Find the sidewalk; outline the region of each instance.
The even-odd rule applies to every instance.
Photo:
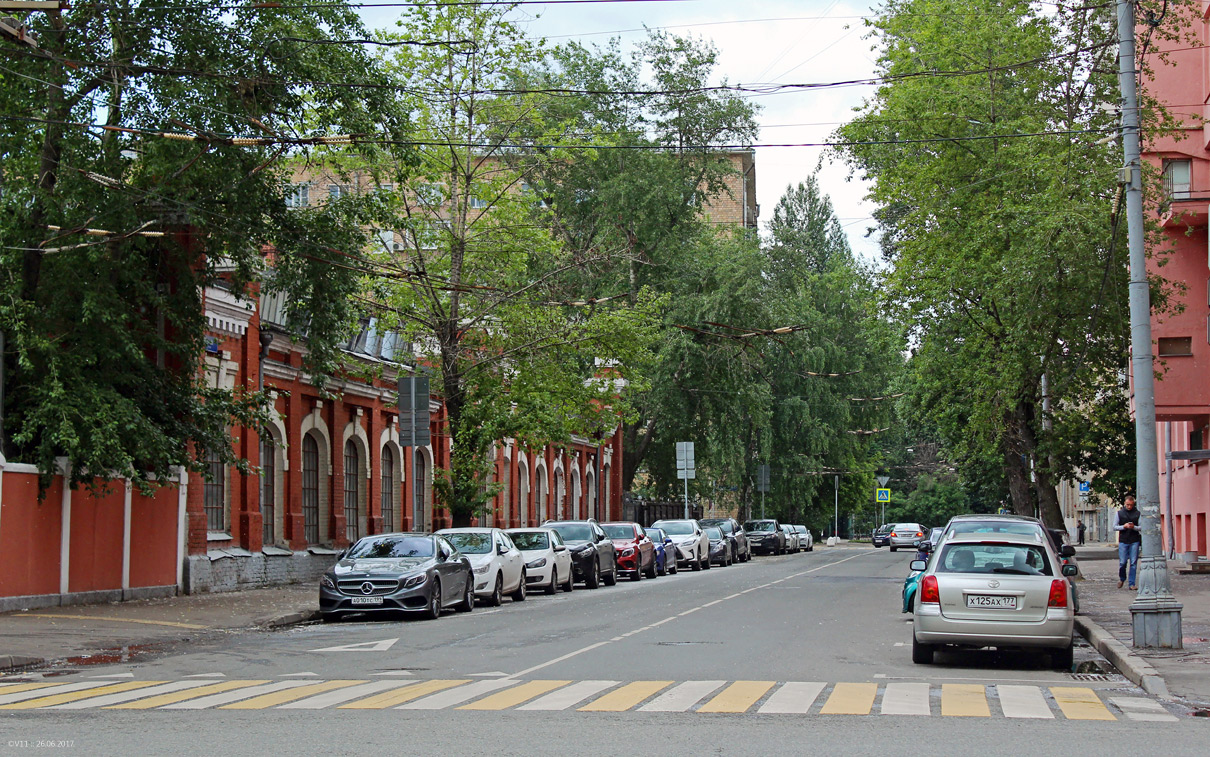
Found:
[[[189,595],[97,605],[44,608],[0,614],[0,672],[13,668],[59,661],[74,665],[121,661],[211,635],[261,627],[273,627],[302,622],[318,617],[317,587],[314,583],[220,593]]]
[[[1090,544],[1076,549],[1083,580],[1078,583],[1081,615],[1077,617],[1077,623],[1086,618],[1123,644],[1145,672],[1148,664],[1162,678],[1171,694],[1199,705],[1210,705],[1210,575],[1180,575],[1175,571],[1184,564],[1178,561],[1168,561],[1171,587],[1178,601],[1183,604],[1182,623],[1184,650],[1133,649],[1132,617],[1129,608],[1137,593],[1124,588],[1118,590],[1118,564],[1116,544]]]

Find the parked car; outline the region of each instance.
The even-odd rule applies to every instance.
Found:
[[[661,575],[675,574],[677,570],[676,549],[673,540],[661,528],[649,527],[644,529],[654,544],[657,566],[657,572]]]
[[[711,563],[715,563],[723,567],[730,566],[734,560],[729,539],[719,526],[709,526],[703,529],[709,541],[709,558]]]
[[[676,560],[678,567],[682,565],[689,566],[695,571],[709,568],[709,540],[703,531],[698,521],[693,519],[663,520],[655,522],[653,526],[661,529],[673,539],[676,550]]]
[[[602,581],[609,586],[616,584],[618,571],[616,560],[616,550],[612,542],[594,519],[585,520],[548,521],[542,526],[555,530],[560,534],[571,553],[574,579],[585,583],[586,588],[597,589]]]
[[[813,551],[814,545],[813,540],[813,536],[810,530],[803,525],[794,525],[793,528],[797,531],[799,536],[800,548],[808,552]]]
[[[321,617],[325,622],[336,621],[346,614],[359,613],[379,614],[386,611],[423,613],[426,618],[437,619],[444,608],[453,606],[466,612],[474,608],[474,576],[471,562],[449,542],[440,536],[415,533],[391,533],[364,537],[352,545],[320,580],[319,599]]]
[[[784,554],[786,547],[785,534],[781,531],[779,522],[774,519],[760,519],[746,521],[743,526],[748,535],[753,552],[757,552],[770,555],[777,555]]]
[[[888,544],[892,553],[903,547],[915,547],[918,541],[924,538],[927,530],[923,525],[916,523],[899,523],[894,525],[889,534]]]
[[[654,544],[639,524],[631,522],[603,522],[600,527],[613,542],[617,555],[617,568],[620,573],[628,576],[633,580],[637,581],[644,577],[653,578],[657,576]]]
[[[702,527],[717,526],[729,537],[735,561],[746,562],[750,560],[752,555],[749,539],[741,524],[735,518],[713,518],[700,520]]]
[[[780,528],[785,535],[786,539],[786,552],[792,553],[796,553],[800,551],[800,545],[798,533],[793,526],[786,524],[780,524]]]
[[[496,606],[502,605],[503,595],[507,592],[515,602],[525,601],[527,594],[525,561],[521,552],[501,529],[472,527],[443,529],[437,532],[470,560],[475,576],[475,596],[485,598],[487,605]]]
[[[871,538],[872,543],[875,548],[880,548],[889,544],[890,533],[893,528],[894,524],[884,524],[873,531]]]
[[[904,613],[912,612],[915,596],[919,583],[919,579],[923,572],[920,570],[911,570],[906,578],[901,592],[902,604],[901,612]]]
[[[573,575],[570,552],[558,532],[547,528],[515,528],[504,531],[521,552],[525,563],[527,586],[544,589],[547,594],[554,595],[560,586],[566,592],[572,591],[574,587]]]
[[[930,561],[913,561],[910,568],[922,571],[914,607],[912,660],[919,665],[932,663],[936,649],[945,644],[973,648],[985,647],[1039,649],[1049,651],[1054,667],[1070,669],[1073,662],[1072,632],[1075,621],[1067,577],[1076,574],[1075,565],[1062,565],[1048,538],[1032,534],[1001,534],[959,533],[948,535]]]
[[[952,517],[947,524],[939,541],[955,534],[966,533],[975,533],[987,535],[1012,534],[1032,534],[1048,540],[1063,562],[1072,564],[1076,552],[1074,547],[1063,543],[1065,532],[1059,529],[1047,529],[1038,518],[1014,515],[998,515],[966,514]],[[1077,584],[1073,580],[1069,580],[1069,588],[1071,593],[1073,610],[1078,613],[1080,608]]]

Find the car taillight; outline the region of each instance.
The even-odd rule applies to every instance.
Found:
[[[893,531],[888,535],[891,537],[897,537],[897,534]]]
[[[917,538],[923,537],[923,533],[921,532],[917,532],[916,535]]]
[[[920,600],[922,604],[939,604],[939,589],[938,582],[935,576],[931,575],[927,575],[922,580],[920,592]]]
[[[1067,598],[1068,591],[1067,588],[1067,581],[1063,579],[1056,579],[1052,581],[1048,602],[1048,607],[1066,608],[1068,603]]]

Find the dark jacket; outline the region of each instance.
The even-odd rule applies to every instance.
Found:
[[[1128,544],[1141,542],[1141,534],[1138,528],[1140,521],[1140,512],[1137,507],[1133,510],[1129,511],[1123,508],[1117,512],[1117,529],[1119,536],[1119,543]],[[1131,529],[1121,528],[1127,523],[1133,523],[1135,527]]]

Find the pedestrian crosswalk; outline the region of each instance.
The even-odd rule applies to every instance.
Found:
[[[1172,722],[1178,719],[1157,701],[1141,696],[1128,696],[1116,689],[1095,689],[1081,686],[907,682],[802,682],[694,680],[643,680],[639,681],[515,679],[509,677],[488,680],[440,679],[417,681],[338,679],[149,680],[0,683],[0,710],[255,710],[278,709],[323,710],[397,710],[532,711],[678,713],[825,716],[830,715],[987,718]]]

